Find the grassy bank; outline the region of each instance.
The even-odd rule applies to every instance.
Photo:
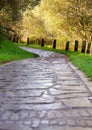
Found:
[[[39,49],[43,49],[56,52],[62,54],[64,54],[68,56],[70,61],[75,65],[87,75],[90,79],[91,81],[92,79],[92,56],[88,54],[84,54],[79,52],[74,52],[66,51],[58,49],[54,49],[43,47],[45,48],[43,48],[39,46],[35,46],[29,45],[28,47],[38,48]]]
[[[1,48],[0,46],[0,64],[6,63],[12,61],[21,59],[34,57],[34,55],[21,49],[17,47],[17,45],[9,41],[6,40],[4,41],[0,44]]]

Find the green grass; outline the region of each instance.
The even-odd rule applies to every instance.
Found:
[[[43,48],[39,46],[29,45],[28,47],[36,48],[41,49],[52,51],[62,54],[64,54],[68,56],[70,61],[82,71],[88,76],[91,81],[92,79],[92,56],[91,55],[78,52],[64,51],[65,50],[55,49],[45,47]]]
[[[76,55],[70,55],[70,59],[73,63],[74,64],[81,70],[92,80],[92,56],[91,56],[87,54],[82,54],[80,53]]]
[[[9,62],[16,60],[28,58],[34,57],[35,56],[31,53],[25,51],[19,48],[18,47],[17,45],[9,41],[6,40],[2,42],[0,46],[1,46],[0,49],[0,64],[6,63]]]

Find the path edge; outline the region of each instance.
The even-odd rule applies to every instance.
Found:
[[[92,92],[92,81],[90,81],[90,79],[83,73],[85,72],[83,72],[71,62],[70,61],[68,62],[70,66],[77,74],[81,79],[85,85],[88,89],[91,94]]]

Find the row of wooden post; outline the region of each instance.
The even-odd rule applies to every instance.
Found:
[[[91,43],[88,43],[87,47],[87,51],[86,50],[86,43],[87,45],[86,41],[83,40],[82,42],[81,53],[85,53],[86,51],[89,55],[91,48]],[[76,40],[75,39],[74,51],[78,51],[78,46],[79,42]],[[69,49],[69,41],[66,42],[66,46],[65,50],[68,51]]]
[[[41,43],[41,47],[44,47],[45,45],[45,41],[42,37]],[[53,49],[56,49],[56,38],[53,43]],[[30,43],[30,39],[28,37],[27,39],[27,45],[31,44]]]
[[[87,51],[86,48],[86,43],[87,45],[86,41],[83,40],[82,42],[81,53],[86,53],[84,52],[90,53],[91,45],[91,43],[88,43],[87,47]],[[78,40],[75,40],[74,51],[78,51],[78,48],[79,44]],[[69,51],[70,42],[68,40],[66,43],[65,50],[68,51]],[[41,47],[44,47],[45,45],[45,41],[42,37],[41,43]],[[53,49],[56,49],[56,39],[54,39],[53,44]],[[31,44],[30,43],[30,41],[28,37],[27,39],[27,45]]]
[[[41,47],[44,47],[45,43],[44,39],[42,37]],[[53,49],[56,49],[56,38],[53,42]]]

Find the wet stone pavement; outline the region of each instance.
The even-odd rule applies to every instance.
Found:
[[[92,130],[92,103],[89,99],[91,92],[89,89],[74,70],[69,63],[64,55],[57,54],[52,52],[44,51],[34,49],[30,49],[22,48],[29,51],[40,55],[40,57],[31,59],[27,59],[14,62],[6,64],[0,67],[0,130]]]

